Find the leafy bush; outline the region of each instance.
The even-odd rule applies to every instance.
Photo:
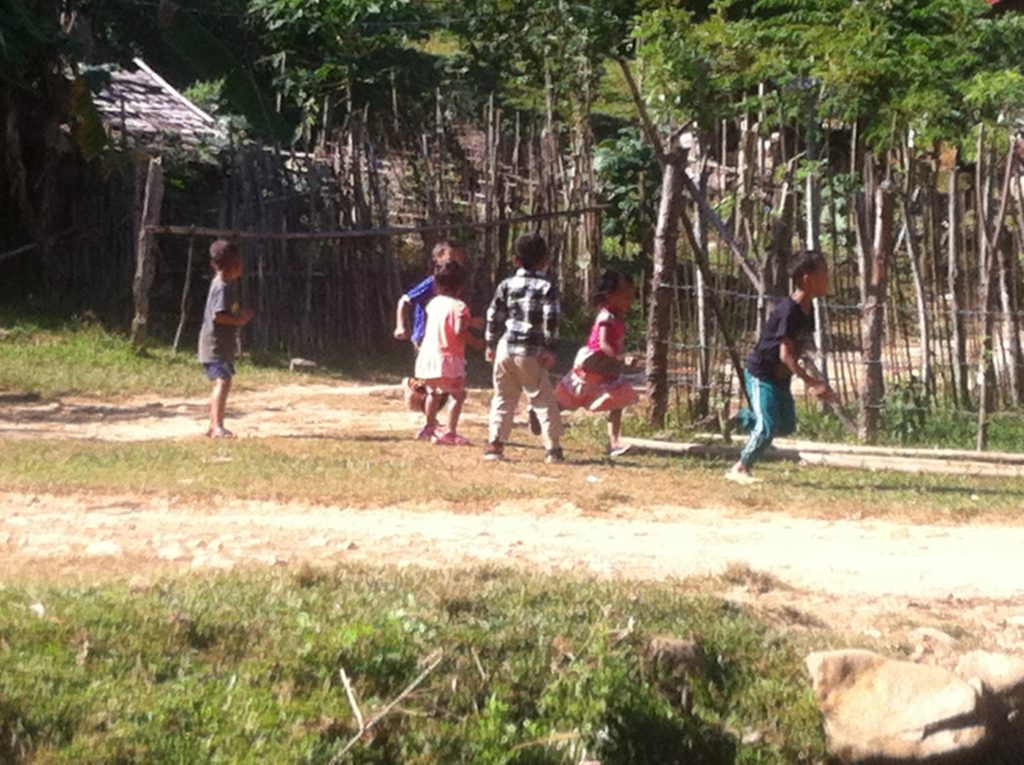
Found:
[[[423,658],[442,647],[442,663],[348,754],[354,763],[577,763],[584,755],[608,763],[788,763],[820,757],[824,751],[819,722],[794,646],[732,606],[679,596],[667,586],[599,583],[568,578],[545,579],[494,569],[449,573],[305,569],[294,575],[272,572],[195,581],[169,580],[141,594],[120,585],[63,587],[5,586],[0,592],[0,759],[59,763],[198,762],[327,762],[358,731],[339,673],[349,676],[368,720],[422,671]],[[708,655],[707,671],[690,679],[692,707],[681,705],[678,678],[641,657],[645,637],[656,632],[697,636]],[[38,602],[46,609],[41,617],[28,606]]]

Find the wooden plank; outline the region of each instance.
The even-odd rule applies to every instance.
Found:
[[[976,462],[1024,466],[1024,454],[1004,452],[980,452],[972,450],[942,449],[919,449],[846,444],[831,444],[792,439],[777,439],[773,444],[780,448],[836,454],[842,454],[919,459],[963,460]]]
[[[774,439],[773,446],[779,449],[835,454],[841,454],[918,459],[939,459],[955,461],[969,461],[1005,465],[1024,465],[1024,453],[1002,452],[933,448],[935,449],[917,448],[887,447],[856,444],[827,443],[796,439],[780,439]],[[698,434],[694,436],[701,443],[719,443],[720,436],[713,434]]]
[[[982,462],[950,461],[938,459],[915,459],[845,454],[829,454],[817,452],[799,452],[801,459],[809,464],[876,471],[888,471],[925,474],[996,477],[1007,478],[1024,478],[1024,466],[1012,465],[1002,465]]]
[[[953,460],[941,458],[908,457],[877,454],[829,452],[820,450],[816,447],[836,445],[808,444],[809,448],[794,448],[790,446],[780,446],[769,451],[765,459],[799,460],[813,465],[876,471],[875,470],[924,474],[978,476],[1010,478],[1024,478],[1024,464],[1002,464],[977,460]],[[662,453],[735,459],[739,452],[739,446],[698,442],[673,442],[649,439],[623,438],[624,442],[637,449]]]

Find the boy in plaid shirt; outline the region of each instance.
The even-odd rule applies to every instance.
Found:
[[[524,390],[538,420],[549,463],[561,462],[564,458],[560,442],[562,425],[558,406],[548,371],[554,364],[559,322],[560,304],[557,286],[544,273],[550,261],[546,241],[539,234],[526,234],[517,239],[515,245],[517,272],[499,284],[487,312],[485,338],[487,361],[494,361],[493,376],[494,391],[489,418],[489,440],[484,459],[498,460],[504,457],[504,444],[509,437],[517,404]]]

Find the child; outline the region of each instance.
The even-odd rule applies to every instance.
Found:
[[[796,376],[803,381],[808,390],[821,400],[833,399],[835,395],[826,382],[815,378],[804,369],[800,360],[804,352],[812,346],[815,325],[812,307],[813,298],[824,296],[828,291],[829,269],[825,256],[815,250],[797,253],[791,271],[794,289],[791,296],[779,302],[763,327],[760,339],[747,361],[745,378],[752,409],[739,412],[740,423],[750,430],[750,436],[740,455],[740,459],[726,475],[727,479],[744,485],[759,481],[753,475],[753,465],[777,435],[784,436],[794,432],[796,425],[795,403],[790,389],[792,376]]]
[[[410,339],[414,347],[418,349],[423,339],[426,322],[426,307],[435,294],[435,281],[434,268],[439,264],[449,259],[458,262],[463,268],[467,268],[467,256],[459,245],[450,240],[442,240],[433,247],[431,254],[431,274],[406,293],[401,296],[396,306],[396,324],[393,337],[400,340]],[[413,323],[411,334],[408,328],[410,309],[412,313]]]
[[[410,339],[416,353],[423,339],[426,325],[426,307],[435,295],[435,277],[433,272],[436,266],[451,259],[466,267],[467,259],[464,251],[454,241],[445,239],[440,241],[432,248],[430,265],[431,273],[408,292],[400,296],[396,309],[396,324],[393,337],[400,340]],[[428,392],[422,380],[413,377],[402,379],[402,390],[408,408],[413,411],[424,412]],[[410,309],[413,321],[411,334],[408,328]],[[440,406],[444,405],[447,397],[442,397]]]
[[[493,375],[494,389],[489,420],[489,442],[484,456],[488,460],[501,460],[504,455],[504,445],[510,434],[516,406],[524,389],[537,418],[546,450],[545,460],[550,463],[562,462],[564,457],[560,442],[562,427],[557,401],[547,372],[554,365],[560,309],[558,288],[544,273],[549,261],[547,244],[539,234],[525,234],[515,241],[517,272],[499,284],[487,312],[485,336],[487,361],[494,361]]]
[[[466,396],[465,383],[466,372],[465,359],[465,345],[482,348],[484,344],[470,333],[472,322],[468,306],[456,296],[462,292],[469,277],[464,266],[456,259],[447,259],[435,265],[433,277],[436,296],[427,304],[425,325],[415,369],[416,377],[422,381],[427,391],[425,402],[426,423],[416,438],[423,440],[431,440],[437,445],[470,446],[470,441],[457,433],[458,423]],[[447,395],[452,399],[446,432],[439,434],[437,430],[437,415]]]
[[[230,438],[234,435],[223,426],[226,404],[235,372],[234,363],[239,328],[248,323],[255,313],[251,310],[239,308],[239,278],[244,271],[241,251],[235,242],[219,239],[210,246],[210,262],[215,275],[210,285],[198,345],[198,360],[204,365],[208,379],[213,381],[210,405],[210,423],[206,436],[218,438]]]
[[[630,447],[621,443],[621,426],[623,409],[639,400],[636,391],[622,376],[626,329],[625,316],[636,297],[636,288],[629,276],[613,271],[604,271],[592,302],[601,308],[595,319],[588,342],[576,355],[572,370],[563,377],[556,388],[557,399],[563,409],[585,408],[592,412],[607,412],[609,443],[608,454],[613,457],[624,455]]]

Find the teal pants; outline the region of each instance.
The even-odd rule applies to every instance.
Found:
[[[742,409],[738,414],[741,426],[750,433],[740,456],[740,462],[747,467],[752,467],[771,443],[776,436],[784,436],[792,434],[796,428],[796,412],[795,403],[788,381],[784,383],[770,382],[754,376],[749,371],[745,371],[745,378],[752,409]]]

